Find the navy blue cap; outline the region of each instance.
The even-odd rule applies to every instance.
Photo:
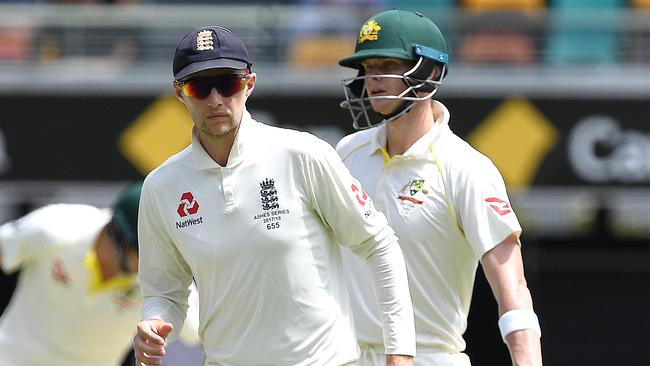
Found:
[[[241,40],[231,30],[218,26],[206,26],[194,30],[185,35],[176,48],[173,63],[173,72],[175,80],[180,80],[192,74],[202,71],[215,68],[221,68],[242,69],[249,68],[252,64],[247,49]]]

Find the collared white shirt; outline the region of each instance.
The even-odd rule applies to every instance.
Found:
[[[84,205],[55,204],[43,207],[18,220],[0,226],[0,252],[2,256],[2,269],[8,273],[20,269],[21,273],[10,303],[0,319],[0,366],[32,366],[37,365],[60,366],[118,366],[131,346],[134,330],[139,318],[140,298],[138,292],[129,292],[114,290],[90,291],[91,272],[84,266],[84,259],[88,254],[101,230],[110,218],[110,211]]]
[[[493,163],[452,132],[449,127],[450,112],[440,102],[434,101],[442,107],[445,116],[403,154],[389,158],[385,150],[386,138],[386,124],[344,137],[339,143],[337,149],[344,162],[374,200],[377,209],[384,212],[399,238],[407,265],[411,293],[415,315],[418,352],[429,350],[453,353],[461,352],[466,348],[462,336],[466,328],[475,274],[479,259],[489,250],[513,233],[520,234],[521,228],[510,205],[503,179]],[[367,284],[371,276],[354,256],[344,252],[344,263],[349,274],[353,311],[359,343],[381,344],[381,331],[378,313],[371,300],[375,294]]]
[[[413,354],[415,350],[412,312],[403,258],[393,232],[331,146],[309,134],[267,126],[255,121],[245,112],[226,166],[222,167],[212,160],[194,134],[190,146],[161,165],[146,178],[143,189],[139,217],[140,263],[139,270],[144,302],[142,318],[159,316],[177,326],[181,322],[187,296],[186,287],[194,277],[200,294],[200,333],[206,352],[206,365],[340,365],[357,359],[358,350],[350,314],[348,293],[340,256],[341,245],[349,247],[368,262],[377,275],[374,287],[381,289],[379,307],[388,315],[383,323],[387,352]]]

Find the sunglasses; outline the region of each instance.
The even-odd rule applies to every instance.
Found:
[[[205,99],[211,94],[213,87],[224,97],[231,97],[243,89],[246,81],[250,74],[228,74],[224,75],[207,77],[200,77],[184,81],[179,81],[182,93],[186,96],[193,97],[199,99]]]

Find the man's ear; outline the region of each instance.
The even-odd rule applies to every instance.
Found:
[[[436,80],[440,75],[442,71],[442,70],[439,65],[436,64],[433,68],[433,70],[431,74],[429,79]]]
[[[177,98],[181,101],[183,101],[182,97],[181,86],[179,82],[175,80],[174,80],[172,84],[173,84],[174,91]]]
[[[445,68],[446,67],[442,64],[438,63],[434,66],[434,69],[432,73],[431,79],[434,80],[442,81],[442,80],[445,75],[443,75],[443,71]]]
[[[254,73],[250,73],[249,76],[246,81],[246,97],[249,97],[251,94],[254,88],[256,80],[256,74]]]

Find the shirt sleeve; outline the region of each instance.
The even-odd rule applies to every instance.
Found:
[[[65,207],[60,205],[49,205],[33,211],[19,219],[5,223],[0,228],[0,252],[2,261],[1,265],[4,272],[9,273],[16,271],[20,267],[36,261],[70,242],[74,242],[77,237],[85,234],[83,227],[79,230],[69,223],[74,219],[69,219],[69,212],[65,212]]]
[[[454,184],[453,198],[458,210],[459,222],[465,235],[477,257],[480,259],[484,253],[496,246],[512,233],[520,235],[521,227],[510,203],[503,178],[494,164],[486,157],[481,155],[473,165],[472,169],[464,169],[455,173],[459,178]]]
[[[173,332],[168,338],[169,342],[174,341],[178,336],[185,320],[188,306],[189,287],[192,281],[192,275],[189,267],[168,234],[164,229],[162,220],[156,207],[156,198],[155,188],[149,181],[145,180],[141,195],[138,219],[139,260],[139,280],[143,298],[143,304],[141,313],[142,319],[158,318],[173,324]]]
[[[373,277],[374,285],[383,326],[384,345],[386,354],[415,355],[415,335],[413,313],[404,258],[396,237],[383,214],[375,209],[371,199],[345,166],[336,152],[329,144],[320,141],[309,150],[313,155],[306,161],[307,191],[311,192],[314,207],[326,225],[330,227],[336,239],[343,245],[347,246],[357,255],[366,260],[370,267]]]

